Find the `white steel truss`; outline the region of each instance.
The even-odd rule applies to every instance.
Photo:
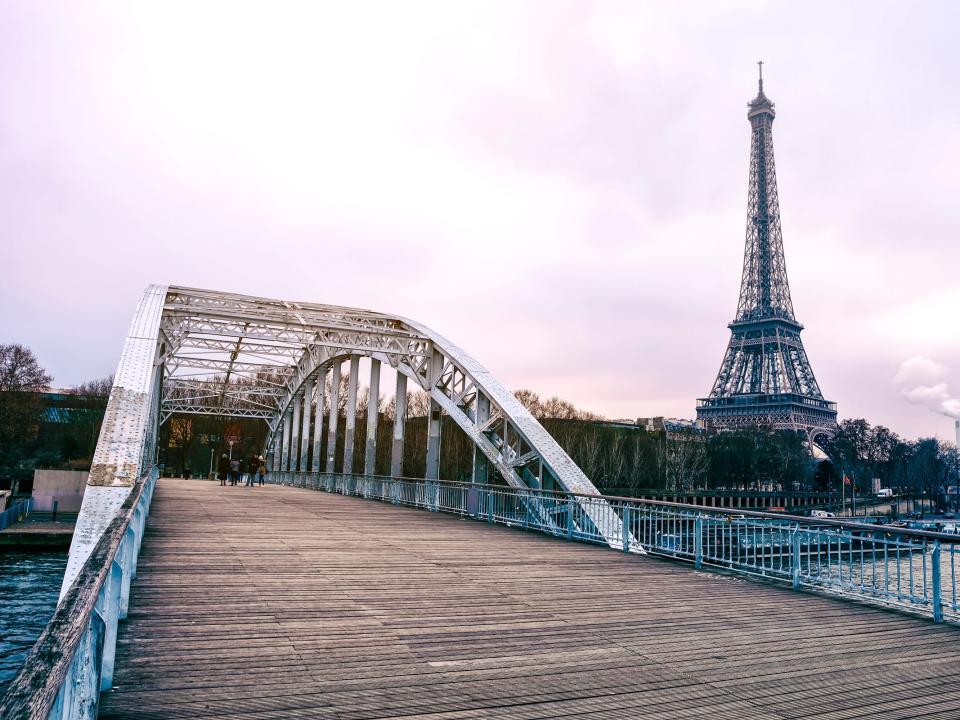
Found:
[[[528,411],[477,362],[456,345],[421,324],[396,316],[345,307],[278,300],[169,286],[160,325],[163,346],[160,358],[164,376],[160,409],[162,422],[175,412],[263,418],[269,425],[268,448],[281,441],[285,419],[308,384],[315,389],[333,366],[356,356],[369,357],[400,372],[429,394],[432,401],[468,434],[484,455],[511,485],[552,488],[590,494],[597,490]]]
[[[139,302],[116,373],[74,535],[63,586],[65,592],[136,481],[156,459],[157,426],[176,413],[264,419],[269,427],[267,449],[273,469],[315,472],[333,472],[337,442],[326,458],[320,458],[327,372],[331,374],[328,434],[337,440],[339,378],[345,361],[350,366],[345,448],[353,449],[359,358],[370,358],[370,391],[379,393],[381,365],[393,367],[397,376],[391,476],[402,475],[407,380],[411,379],[430,396],[426,481],[439,479],[441,414],[446,413],[475,444],[473,482],[488,482],[488,462],[511,486],[521,489],[563,490],[587,496],[600,493],[544,428],[483,366],[450,341],[421,324],[399,317],[353,308],[293,302],[173,286],[150,285]],[[576,522],[581,532],[601,534],[614,548],[622,544],[621,521],[605,501],[571,496],[583,509]],[[364,475],[374,474],[377,413],[368,413]],[[530,495],[542,522],[554,523],[556,509],[538,504]],[[342,471],[352,470],[352,454]]]
[[[401,475],[407,382],[412,381],[430,396],[426,480],[439,479],[440,415],[447,414],[475,444],[473,481],[488,482],[488,470],[493,467],[509,485],[518,488],[557,490],[588,495],[598,494],[592,483],[523,405],[484,368],[455,344],[425,326],[402,317],[346,307],[286,301],[174,286],[149,286],[139,306],[104,421],[104,432],[113,431],[126,439],[108,446],[101,435],[90,483],[127,489],[155,453],[156,427],[175,414],[198,414],[263,419],[268,425],[267,451],[274,469],[316,472],[334,470],[335,442],[328,458],[319,458],[322,432],[336,439],[340,375],[348,367],[346,448],[354,447],[359,357],[370,358],[370,388],[379,388],[381,366],[395,369],[397,377],[391,475]],[[583,503],[583,521],[619,545],[622,527],[615,512],[597,511],[597,503]],[[372,474],[376,450],[375,422],[367,427],[364,474]],[[329,417],[323,427],[327,373],[330,377]],[[131,373],[136,374],[135,394],[122,385]],[[85,503],[82,519],[96,510]],[[345,472],[352,470],[352,457],[342,464]],[[138,356],[126,359],[135,347]]]

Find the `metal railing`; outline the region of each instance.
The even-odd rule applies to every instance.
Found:
[[[936,621],[960,622],[958,575],[960,571],[960,535],[829,519],[720,508],[611,496],[591,495],[419,479],[316,473],[272,472],[267,482],[368,498],[532,530],[576,541],[615,546],[624,552],[647,553],[692,563],[697,568],[712,568],[789,584],[795,590],[811,590],[923,614]],[[597,524],[618,530],[613,542],[596,528]],[[610,522],[602,522],[604,514],[610,514]]]
[[[137,560],[152,495],[158,475],[155,467],[137,482],[85,562],[79,573],[0,702],[0,718],[70,719],[96,717],[100,692],[112,687],[118,622],[127,616],[131,580],[136,576]]]
[[[24,520],[29,516],[32,506],[32,498],[21,500],[17,500],[8,508],[0,513],[0,531],[1,531],[12,525]]]

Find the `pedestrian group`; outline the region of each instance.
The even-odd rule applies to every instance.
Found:
[[[232,459],[224,452],[218,463],[218,478],[222,487],[228,483],[234,487],[242,482],[246,487],[262,486],[267,473],[266,462],[263,455],[254,455],[247,459]]]

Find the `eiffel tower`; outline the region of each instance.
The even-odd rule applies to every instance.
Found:
[[[761,63],[758,95],[748,105],[748,117],[752,130],[747,229],[742,279],[736,319],[729,324],[732,334],[720,369],[708,398],[697,400],[697,417],[707,428],[728,429],[755,426],[804,432],[811,444],[820,435],[830,435],[836,427],[836,404],[824,400],[800,338],[803,327],[795,318],[788,282],[783,248],[772,138],[772,125],[775,115],[774,104],[764,95]]]

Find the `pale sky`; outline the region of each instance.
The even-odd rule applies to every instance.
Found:
[[[745,105],[756,93],[756,60],[764,60],[765,89],[778,108],[774,134],[785,250],[794,304],[817,380],[842,417],[864,417],[907,435],[953,437],[953,420],[930,409],[960,410],[960,202],[959,6],[955,3],[588,2],[176,3],[42,3],[0,3],[0,220],[3,238],[0,341],[28,344],[62,387],[113,372],[138,296],[151,281],[361,307],[414,317],[460,344],[510,387],[555,394],[610,417],[695,416],[695,399],[708,394],[726,346],[739,288],[746,217],[749,132]]]

